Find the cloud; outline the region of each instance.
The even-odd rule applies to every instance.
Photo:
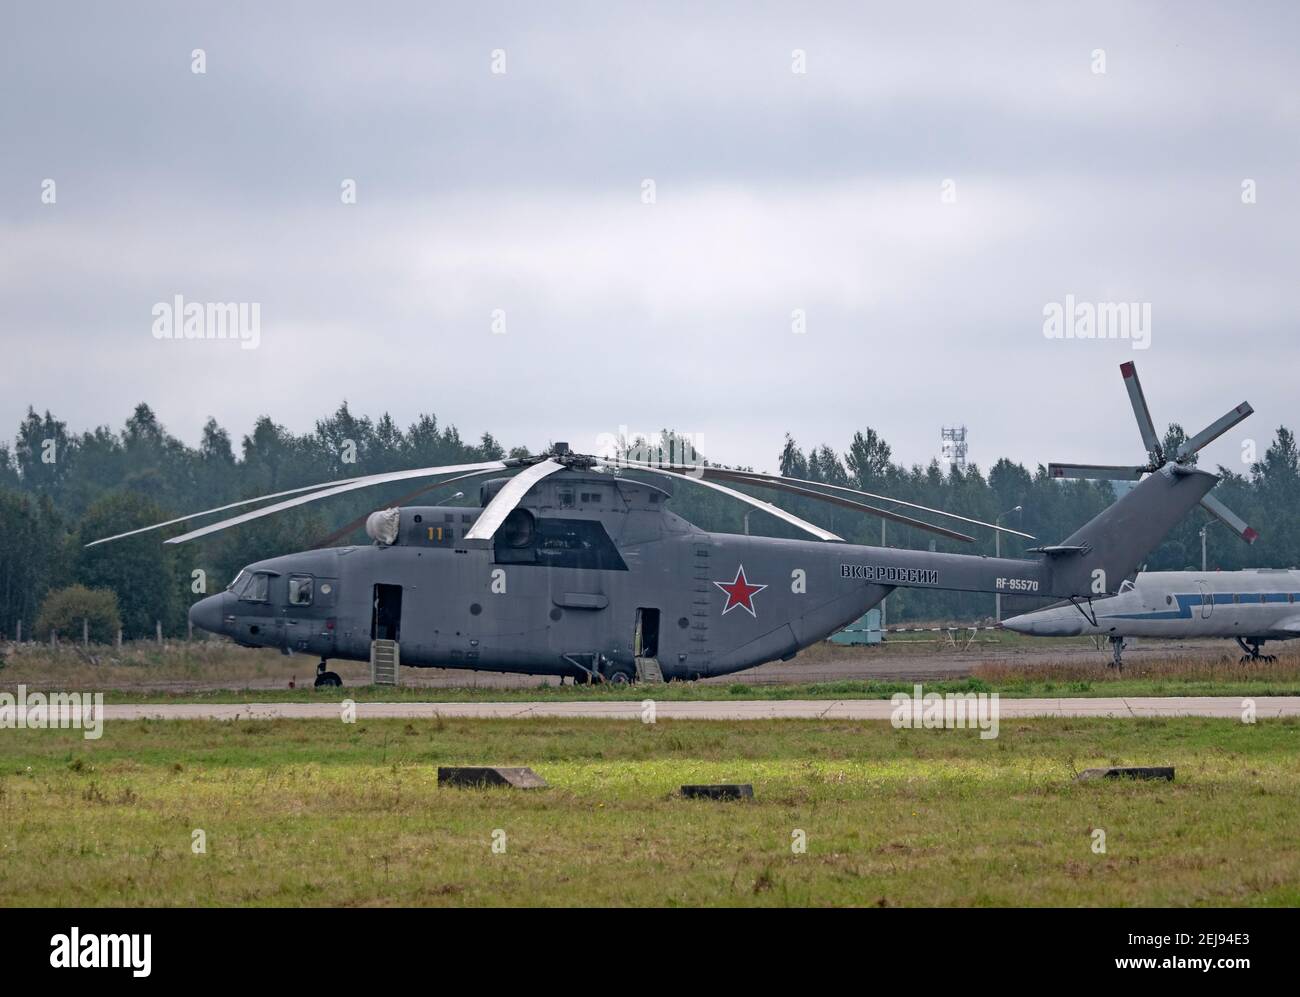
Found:
[[[1052,9],[721,6],[636,12],[599,5],[465,8],[400,4],[363,11],[351,6],[21,10],[3,55],[6,89],[0,126],[13,140],[0,169],[0,335],[15,361],[0,372],[0,426],[15,426],[29,402],[81,427],[120,422],[139,399],[151,402],[171,429],[193,442],[209,413],[239,433],[262,411],[300,431],[346,396],[356,410],[411,420],[419,411],[534,447],[566,437],[581,450],[603,433],[670,426],[699,434],[710,457],[771,467],[786,429],[804,444],[844,446],[855,429],[876,426],[906,462],[930,459],[942,424],[968,423],[975,458],[1134,460],[1135,435],[1114,367],[1135,355],[1122,343],[1048,342],[1041,334],[1043,305],[1065,298],[1151,302],[1154,345],[1138,358],[1159,419],[1198,427],[1247,395],[1259,411],[1250,432],[1295,422],[1293,283],[1297,85],[1289,8],[1260,9],[1248,18],[1207,6]],[[149,335],[150,307],[179,293],[194,301],[260,301],[263,345],[251,353],[225,343],[160,343]],[[58,204],[39,203],[41,178],[58,179]],[[193,47],[207,49],[209,73],[188,72]],[[507,75],[489,73],[490,52],[507,50]],[[358,204],[340,203],[342,179],[357,180]],[[1241,203],[1242,179],[1257,181],[1258,204]],[[794,48],[807,52],[808,74],[789,72]],[[1106,49],[1107,73],[1090,72],[1093,49]],[[806,336],[790,331],[794,309],[807,316]],[[643,180],[655,181],[656,204],[641,203]],[[943,181],[955,183],[956,203],[940,202]],[[490,331],[495,311],[505,312],[506,335]]]

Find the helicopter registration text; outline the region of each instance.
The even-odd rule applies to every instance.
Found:
[[[1002,590],[1024,592],[1036,592],[1039,588],[1039,580],[1012,578],[997,578],[995,584],[997,589]]]

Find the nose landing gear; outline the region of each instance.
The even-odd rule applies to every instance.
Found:
[[[340,687],[343,685],[341,677],[335,672],[327,670],[327,664],[326,659],[322,658],[317,667],[317,673],[314,684],[315,688],[332,687]]]

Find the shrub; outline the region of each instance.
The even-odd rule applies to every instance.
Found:
[[[83,630],[83,620],[88,620],[91,640],[98,643],[107,643],[113,641],[121,625],[116,594],[110,589],[91,589],[81,585],[72,586],[50,591],[39,611],[33,636],[37,639],[48,639],[51,631],[57,631],[63,640],[80,641]]]

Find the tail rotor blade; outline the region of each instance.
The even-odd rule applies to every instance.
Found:
[[[1207,493],[1200,501],[1200,505],[1208,512],[1228,527],[1248,544],[1253,544],[1258,537],[1258,533],[1224,504]]]
[[[1161,464],[1164,460],[1160,438],[1155,429],[1138,376],[1134,362],[1130,361],[1121,364],[1121,370],[1146,451],[1156,457]]]
[[[1249,402],[1243,402],[1235,408],[1180,445],[1175,459],[1185,460],[1252,414],[1253,409]]]
[[[1137,480],[1147,471],[1145,467],[1107,465],[1070,464],[1051,463],[1048,467],[1048,473],[1050,478],[1070,478],[1100,480]]]

